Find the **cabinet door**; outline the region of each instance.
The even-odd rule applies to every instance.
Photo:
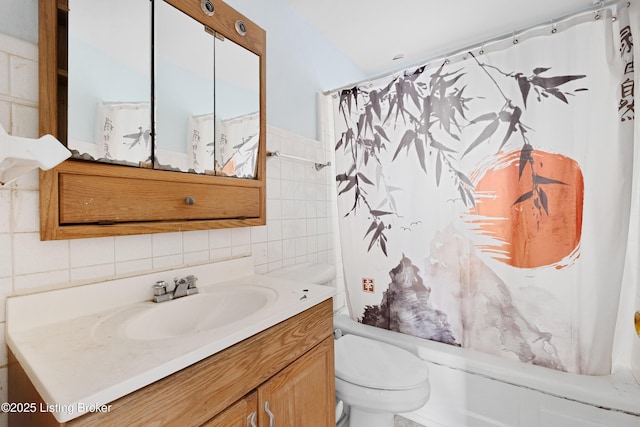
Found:
[[[249,395],[244,397],[204,424],[200,427],[257,427],[257,399],[256,392],[254,392]]]
[[[335,394],[333,337],[329,337],[258,388],[258,407],[260,426],[295,427],[335,427]]]

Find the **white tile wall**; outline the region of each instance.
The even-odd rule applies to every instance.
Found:
[[[312,163],[307,163],[282,157],[270,157],[267,161],[267,227],[256,227],[251,230],[252,251],[258,270],[264,272],[306,261],[335,263],[335,247],[332,237],[336,229],[328,205],[332,201],[326,196],[333,191],[334,185],[330,168],[325,168],[317,172]],[[313,162],[326,163],[331,157],[330,146],[322,142],[301,137],[281,129],[269,127],[267,146],[268,151],[278,151],[282,154],[305,158]],[[325,242],[331,241],[330,245]]]
[[[34,283],[27,276],[32,278],[48,268],[57,270],[61,267],[55,264],[59,254],[55,249],[41,259],[41,250],[36,250],[25,259],[25,249],[20,246],[23,242],[32,242],[37,228],[36,214],[38,193],[33,185],[37,180],[33,175],[24,179],[8,188],[0,187],[0,327],[4,331],[5,319],[4,298],[12,293],[15,285],[27,287]],[[38,131],[37,112],[38,91],[37,80],[37,46],[0,34],[0,124],[11,133],[23,136],[36,136]],[[0,401],[7,401],[7,359],[4,332],[0,336]],[[69,278],[68,270],[62,276],[56,271],[49,277]],[[7,414],[0,414],[0,425],[7,425]],[[68,257],[62,261],[62,265],[68,268]],[[25,276],[18,275],[28,271],[33,274]]]
[[[254,258],[256,272],[263,273],[290,265],[309,261],[335,263],[336,255],[335,244],[336,214],[330,207],[334,185],[330,168],[315,172],[310,164],[271,157],[267,163],[267,225],[259,227],[84,239],[64,241],[39,241],[38,173],[33,171],[4,187],[0,186],[0,329],[5,327],[4,304],[5,296],[12,293],[31,292],[40,288],[69,286],[76,283],[102,279],[115,275],[127,274],[251,254]],[[0,33],[0,122],[11,134],[28,137],[38,137],[37,46]],[[267,148],[325,163],[330,156],[330,145],[298,136],[284,130],[268,126]],[[0,334],[0,402],[7,399],[7,362],[4,334]],[[6,414],[0,414],[0,427],[7,425]]]

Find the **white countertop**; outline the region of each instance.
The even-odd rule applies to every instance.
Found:
[[[66,422],[132,392],[216,353],[301,312],[335,295],[335,288],[294,282],[276,277],[254,275],[251,257],[222,262],[194,266],[29,295],[7,298],[7,343],[52,413],[59,422]],[[206,293],[221,286],[260,286],[272,289],[278,295],[272,303],[254,314],[225,326],[184,336],[151,340],[133,340],[118,333],[118,320],[157,304],[150,301],[152,294],[151,285],[160,279],[169,282],[175,277],[183,277],[191,274],[197,276],[200,293]],[[110,325],[114,325],[113,334],[108,332]]]

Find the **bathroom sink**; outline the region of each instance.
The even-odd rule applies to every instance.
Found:
[[[229,325],[249,317],[272,304],[276,299],[277,293],[273,289],[257,286],[230,286],[207,291],[165,302],[148,305],[146,309],[140,311],[130,318],[124,321],[122,332],[125,338],[136,340],[156,340],[191,335]]]

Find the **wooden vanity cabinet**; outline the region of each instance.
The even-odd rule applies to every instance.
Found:
[[[335,400],[334,396],[327,402],[326,397],[335,395],[334,368],[333,335],[331,336],[258,388],[258,410],[260,426],[270,426],[270,418],[264,406],[269,404],[269,408],[276,426],[281,427],[316,427],[335,426]],[[331,374],[327,375],[328,370]]]
[[[278,427],[323,427],[335,425],[335,412],[333,366],[333,338],[329,337],[262,385],[248,396],[244,397],[210,421],[204,424],[203,427],[243,427],[270,426],[271,416]],[[329,368],[332,375],[327,376]]]
[[[179,9],[201,24],[259,57],[259,142],[255,180],[153,169],[150,163],[135,167],[76,159],[69,159],[52,169],[39,172],[40,240],[61,240],[81,238],[187,231],[265,225],[266,221],[266,32],[256,24],[221,0],[210,0],[216,12],[209,17],[204,13],[199,0],[166,0],[166,2]],[[69,75],[68,66],[68,29],[70,9],[68,0],[39,0],[39,135],[50,134],[67,143]],[[236,22],[242,22],[247,30],[245,36],[236,31]]]
[[[201,427],[257,427],[257,392],[253,392],[241,399],[230,407],[226,409],[209,421],[204,423]]]
[[[253,427],[250,416],[255,412],[255,427],[270,427],[270,418],[265,409],[267,402],[277,427],[335,427],[335,396],[332,303],[329,299],[297,315],[195,364],[110,403],[111,411],[102,413],[89,413],[63,424],[58,423],[51,414],[9,414],[10,426],[112,426],[116,425],[139,426],[162,426]],[[9,399],[13,402],[42,402],[20,366],[11,354],[9,370]]]

